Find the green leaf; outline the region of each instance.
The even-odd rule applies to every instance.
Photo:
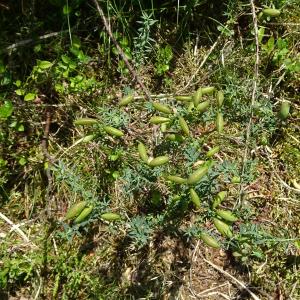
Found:
[[[6,70],[6,68],[2,62],[0,60],[0,74],[3,74]]]
[[[36,94],[34,93],[27,93],[24,98],[25,101],[30,101],[35,100],[36,96]]]
[[[27,163],[27,160],[23,157],[21,157],[18,162],[19,162],[20,165],[23,166]]]
[[[169,65],[163,65],[162,67],[162,71],[165,72],[169,70]]]
[[[3,159],[0,157],[0,168],[6,166],[7,165],[7,161]]]
[[[11,78],[10,74],[6,73],[4,73],[4,75],[1,81],[0,80],[0,85],[3,86],[7,85],[11,83]]]
[[[55,90],[60,93],[63,93],[64,92],[64,88],[62,84],[57,84],[59,83],[55,84]]]
[[[81,41],[79,37],[77,36],[73,36],[72,39],[72,47],[75,48],[79,49],[81,46]]]
[[[68,78],[69,76],[69,71],[67,70],[62,73],[62,74],[64,78]]]
[[[77,66],[75,62],[73,61],[71,61],[68,66],[70,68],[68,69],[75,70]]]
[[[298,73],[299,71],[300,73],[300,60],[298,61],[296,61],[293,68],[293,71]]]
[[[42,49],[42,48],[41,44],[39,44],[34,47],[34,51],[35,53],[39,53]]]
[[[64,5],[63,8],[63,14],[66,15],[70,14],[72,10],[72,8],[70,6],[66,5]]]
[[[122,37],[124,38],[121,38],[120,42],[121,46],[125,47],[129,44],[128,39],[127,37]]]
[[[16,80],[14,84],[17,86],[15,87],[20,87],[22,83],[20,80]]]
[[[253,251],[252,255],[260,259],[263,259],[264,258],[264,254],[262,252],[258,251]]]
[[[132,55],[130,49],[126,48],[128,49],[125,49],[124,53],[127,59],[130,60],[132,59]]]
[[[281,38],[278,38],[277,43],[277,48],[279,49],[283,49],[288,48],[288,44],[286,40]]]
[[[80,50],[74,46],[74,44],[73,42],[71,49],[70,47],[70,52],[73,54],[77,57],[79,53]]]
[[[17,127],[17,131],[20,132],[24,132],[25,129],[23,124],[21,124]]]
[[[258,31],[258,37],[259,43],[261,43],[264,36],[265,31],[265,27],[260,27]]]
[[[19,89],[15,90],[15,93],[20,96],[21,96],[25,94],[25,90],[23,89]]]
[[[120,173],[118,171],[114,171],[112,174],[112,176],[114,179],[118,179],[120,177]]]
[[[111,154],[110,156],[109,154],[109,159],[112,161],[116,161],[119,157],[119,155],[117,154]]]
[[[14,122],[10,123],[9,127],[14,128],[17,126],[17,121],[12,121]]]
[[[82,50],[81,49],[78,53],[77,57],[81,62],[85,63],[89,61],[89,57],[84,54]]]
[[[38,60],[37,64],[39,68],[43,69],[47,69],[51,67],[51,66],[54,64],[48,61],[40,61]]]
[[[71,58],[66,55],[62,55],[61,58],[64,63],[68,65],[72,60],[71,59]]]
[[[114,55],[118,55],[119,53],[116,47],[114,47],[112,48],[112,52]]]
[[[11,102],[9,101],[5,101],[5,102],[0,108],[0,118],[6,119],[11,116],[11,115],[13,111],[13,106]]]
[[[274,47],[274,43],[275,41],[273,36],[271,36],[268,41],[267,43],[267,47],[269,52],[273,51]]]

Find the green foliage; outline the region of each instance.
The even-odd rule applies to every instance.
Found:
[[[70,55],[63,54],[57,64],[54,70],[55,82],[54,89],[59,93],[65,95],[71,92],[78,93],[83,93],[92,92],[96,90],[96,89],[102,85],[92,76],[86,76],[85,73],[86,68],[91,59],[90,57],[85,54],[81,48],[81,43],[79,39],[73,36],[73,41],[72,46],[70,49]]]
[[[266,257],[266,253],[271,249],[278,246],[282,247],[286,249],[290,243],[289,239],[275,237],[268,233],[261,227],[257,225],[251,224],[246,224],[240,227],[240,232],[236,235],[235,240],[231,241],[229,245],[233,252],[233,255],[244,264],[250,264],[251,259],[255,259],[259,261],[264,261]]]
[[[135,63],[137,66],[141,66],[153,51],[153,46],[151,45],[155,43],[154,39],[150,37],[151,29],[158,20],[153,19],[153,13],[148,14],[147,12],[143,11],[142,12],[141,20],[136,22],[141,26],[137,31],[138,31],[138,35],[135,37],[133,42],[134,46],[134,51]]]
[[[119,110],[118,108],[112,107],[101,106],[97,108],[97,114],[102,117],[101,118],[104,124],[105,124],[118,128],[125,128],[129,125],[131,118],[128,114],[124,112]]]
[[[35,100],[38,94],[39,89],[48,81],[51,76],[51,73],[49,69],[52,67],[53,63],[52,63],[48,61],[43,61],[37,60],[36,64],[33,68],[30,74],[27,78],[25,82],[18,80],[14,83],[17,88],[14,92],[19,96],[24,96],[24,101],[31,101]]]
[[[271,36],[265,44],[262,44],[262,48],[265,52],[266,54],[271,55],[273,64],[278,67],[282,65],[284,66],[286,70],[292,73],[299,73],[300,71],[300,60],[299,55],[295,54],[289,50],[288,39],[278,38],[276,42],[276,44],[273,36]]]
[[[63,162],[60,162],[60,164],[56,166],[53,170],[56,177],[57,182],[59,183],[63,183],[67,184],[70,188],[72,193],[79,195],[85,200],[91,203],[95,203],[98,202],[98,198],[95,189],[91,190],[90,187],[94,185],[96,179],[92,177],[90,178],[85,178],[85,180],[82,180],[80,175],[77,173],[81,172],[74,167],[72,168],[68,168]],[[99,202],[98,205],[100,205]]]
[[[23,243],[9,225],[1,222],[0,288],[9,294],[19,295],[24,291],[35,291],[27,298],[36,297],[36,287],[42,286],[39,297],[53,299],[131,299],[177,297],[178,278],[183,278],[188,267],[189,250],[198,238],[202,247],[222,248],[231,252],[239,264],[248,268],[252,282],[267,290],[262,269],[266,267],[272,283],[284,282],[287,295],[297,280],[297,264],[288,270],[289,255],[299,248],[298,224],[295,194],[286,187],[299,178],[299,160],[297,122],[299,118],[297,92],[300,66],[297,50],[298,34],[293,26],[300,14],[297,2],[284,0],[256,3],[259,29],[259,76],[256,80],[255,102],[252,106],[255,45],[251,7],[232,0],[221,5],[217,1],[196,0],[183,2],[165,1],[100,1],[115,38],[152,96],[151,102],[142,96],[141,87],[132,80],[132,76],[91,5],[81,0],[58,1],[50,0],[36,6],[24,3],[21,14],[19,4],[12,2],[0,10],[1,42],[0,77],[0,179],[1,211],[17,224],[38,248]],[[83,201],[85,205],[82,211],[67,220],[65,215],[73,205]],[[277,115],[282,102],[288,103],[288,111],[281,121]],[[260,13],[266,5],[278,9],[274,16]],[[197,101],[193,98],[200,87],[209,87],[210,93],[202,93]],[[171,244],[166,246],[174,260],[164,258],[164,243],[169,239]],[[156,108],[152,102],[167,105],[169,109]],[[20,28],[10,26],[12,18]],[[265,158],[269,151],[272,164]],[[142,155],[137,143],[143,143]],[[129,100],[119,104],[129,94]],[[184,249],[176,249],[181,242]],[[207,271],[199,268],[194,273]],[[183,265],[181,273],[178,262]]]
[[[9,118],[12,114],[14,109],[13,106],[12,102],[10,101],[5,101],[3,105],[0,108],[0,117],[1,119],[5,119]]]
[[[128,236],[133,240],[133,244],[139,249],[148,244],[151,236],[153,232],[153,222],[151,217],[137,216],[132,218],[128,224],[129,229],[128,232]]]
[[[170,45],[166,45],[166,46],[158,48],[156,57],[155,70],[155,74],[159,76],[165,76],[169,70],[170,68],[170,63],[173,57],[173,53],[172,49]]]
[[[9,239],[2,237],[1,246],[1,255],[0,286],[1,290],[5,291],[7,287],[11,285],[20,286],[28,284],[35,277],[39,271],[41,266],[42,258],[40,253],[35,253],[32,251],[28,251],[26,254],[19,250],[13,251],[12,253],[8,253],[5,251],[5,247],[10,245]]]

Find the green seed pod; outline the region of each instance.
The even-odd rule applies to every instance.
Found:
[[[193,95],[193,102],[196,107],[200,102],[202,98],[202,90],[200,87]]]
[[[120,107],[125,106],[132,102],[134,99],[134,98],[133,94],[128,94],[130,95],[125,96],[120,100],[119,105]]]
[[[216,210],[217,215],[223,219],[230,222],[236,222],[238,219],[231,211],[218,209],[219,210]]]
[[[216,123],[216,128],[218,133],[222,133],[224,126],[224,122],[222,113],[218,112],[217,114]]]
[[[263,14],[264,14],[271,17],[276,17],[280,15],[281,13],[281,11],[277,9],[267,8],[262,10]]]
[[[187,181],[187,180],[181,177],[172,175],[168,175],[166,178],[166,179],[175,183],[181,184],[185,184]]]
[[[87,118],[81,118],[79,119],[78,119],[74,121],[74,125],[93,125],[98,124],[98,120],[97,119]]]
[[[194,107],[195,107],[193,102],[190,102],[188,106],[188,111],[189,113],[193,111]]]
[[[65,216],[64,220],[68,220],[72,219],[76,217],[80,214],[87,204],[87,201],[82,201],[73,205],[67,212]]]
[[[167,139],[165,140],[172,141],[176,141],[176,134],[167,134],[165,138]]]
[[[148,163],[148,161],[149,157],[148,157],[146,148],[144,144],[140,142],[138,145],[138,149],[139,155],[143,162]]]
[[[233,176],[231,180],[231,183],[233,183],[237,184],[241,182],[241,180],[239,176]]]
[[[190,192],[190,196],[191,200],[194,204],[196,208],[200,208],[201,207],[200,198],[196,192],[192,187],[189,191]]]
[[[205,166],[206,166],[208,165],[204,163],[206,162],[202,160],[199,160],[195,162],[192,166],[192,168],[196,170],[200,167]]]
[[[187,180],[187,183],[193,185],[191,184],[195,184],[199,182],[202,178],[208,171],[208,167],[206,166],[204,166],[198,169],[189,176]]]
[[[96,135],[89,135],[85,136],[83,139],[82,137],[82,142],[85,143],[87,143],[93,140],[95,136]]]
[[[285,101],[281,103],[280,112],[279,111],[279,116],[281,119],[282,120],[286,120],[288,117],[290,109],[290,103]]]
[[[81,223],[82,222],[89,216],[93,209],[93,207],[92,206],[84,208],[77,218],[74,221],[75,224]]]
[[[157,157],[153,159],[149,162],[149,166],[154,167],[160,166],[169,162],[169,157],[167,156],[161,156]]]
[[[184,137],[180,135],[176,134],[167,134],[166,137],[167,140],[171,141],[182,142],[184,139]]]
[[[202,90],[202,95],[207,94],[211,94],[215,91],[215,87],[209,86],[211,87],[207,87],[201,88]]]
[[[221,108],[223,104],[224,100],[224,93],[222,91],[218,91],[217,96],[217,103],[219,108]]]
[[[175,96],[174,98],[178,101],[188,102],[192,101],[192,96]]]
[[[215,239],[209,235],[203,232],[199,236],[201,240],[207,245],[213,248],[220,248],[220,246],[216,239]]]
[[[208,108],[210,104],[210,101],[205,101],[201,103],[196,107],[196,110],[202,113],[206,111]]]
[[[217,146],[213,148],[206,153],[206,157],[210,158],[211,157],[215,155],[216,153],[220,151],[220,146]]]
[[[214,199],[212,206],[213,210],[214,209],[217,207],[223,202],[227,195],[227,192],[226,191],[222,191],[218,193]]]
[[[160,127],[161,132],[166,132],[167,130],[167,123],[162,123]]]
[[[105,213],[103,214],[99,217],[102,217],[100,218],[106,221],[116,221],[121,219],[121,216],[119,214],[113,213]]]
[[[149,122],[153,124],[160,124],[168,122],[170,122],[170,119],[165,117],[158,116],[155,116],[151,117]]]
[[[189,136],[190,133],[189,128],[186,122],[183,117],[179,117],[179,123],[181,128],[185,135]]]
[[[106,126],[102,128],[107,132],[105,133],[108,133],[110,135],[118,137],[122,137],[124,134],[123,132],[118,129],[115,128],[110,126]]]
[[[172,112],[171,108],[170,108],[166,105],[156,102],[155,103],[154,101],[153,106],[157,111],[167,114],[171,114]]]
[[[222,235],[226,237],[231,238],[233,235],[231,230],[229,226],[224,222],[216,218],[213,218],[213,222],[216,228],[219,232]]]

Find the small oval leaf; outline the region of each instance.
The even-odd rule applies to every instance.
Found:
[[[36,94],[34,93],[27,93],[24,98],[25,101],[31,101],[35,100],[36,96]]]
[[[48,61],[38,61],[37,63],[38,67],[42,69],[47,69],[49,68],[54,64]]]

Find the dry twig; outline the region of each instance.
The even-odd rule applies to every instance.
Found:
[[[60,35],[65,33],[69,31],[66,30],[65,31],[55,32],[50,33],[40,36],[35,40],[36,39],[28,39],[17,42],[5,48],[4,51],[8,52],[11,51],[15,50],[19,47],[27,45],[32,43],[36,41],[40,41],[43,40]]]
[[[214,264],[210,261],[206,259],[202,256],[202,258],[205,262],[218,271],[224,275],[230,278],[231,280],[244,289],[249,293],[254,300],[260,300],[260,298],[253,293],[244,283],[240,281],[236,278],[218,266]]]
[[[23,239],[26,243],[31,243],[31,242],[24,232],[18,227],[20,226],[18,226],[11,221],[10,219],[0,212],[0,218],[10,225],[12,230],[19,234]]]

